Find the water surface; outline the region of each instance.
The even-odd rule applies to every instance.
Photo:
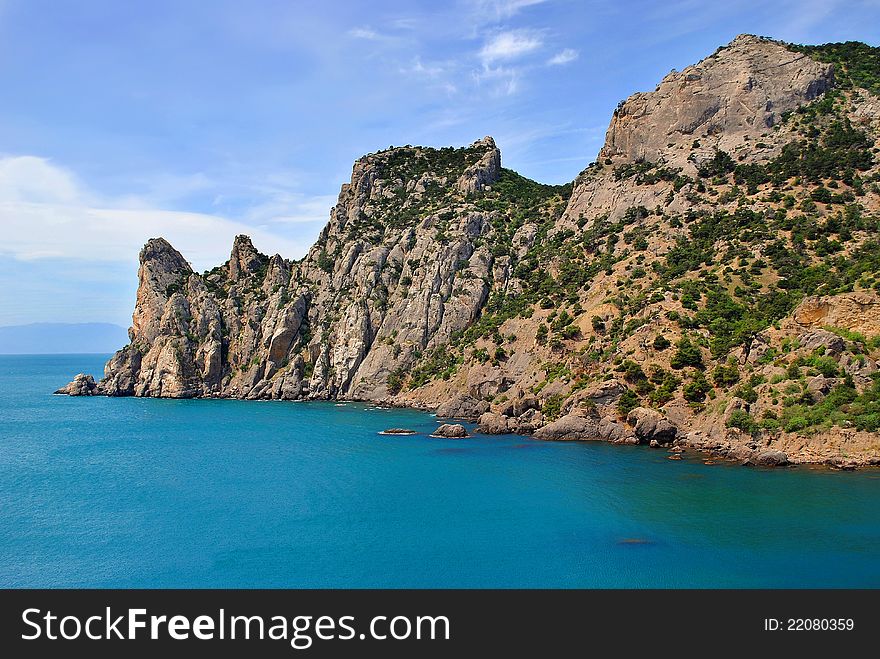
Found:
[[[438,422],[429,414],[357,404],[84,398],[53,396],[49,393],[81,371],[100,374],[106,355],[0,356],[0,587],[880,587],[880,471],[838,472],[805,469],[765,470],[668,460],[666,451],[598,443],[545,443],[514,436],[447,440],[426,437]],[[410,427],[420,434],[406,437],[377,435],[386,427]]]

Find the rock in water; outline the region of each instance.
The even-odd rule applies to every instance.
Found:
[[[76,375],[70,383],[54,392],[56,394],[63,394],[73,396],[89,396],[98,394],[96,382],[92,376],[81,373]]]
[[[788,456],[784,452],[777,450],[766,450],[752,456],[749,460],[749,463],[760,466],[775,467],[787,466],[789,462]]]
[[[634,432],[639,439],[647,443],[655,442],[659,445],[669,444],[676,438],[677,428],[657,410],[639,407],[629,412],[627,420],[634,428]]]
[[[489,434],[505,434],[510,432],[508,417],[489,411],[481,415],[479,419],[479,428],[482,433]]]
[[[584,417],[570,414],[560,418],[541,428],[534,434],[535,438],[545,440],[594,440],[599,439],[599,419],[595,417]]]
[[[467,431],[463,425],[459,424],[441,424],[432,434],[431,436],[447,438],[464,438],[468,436]]]

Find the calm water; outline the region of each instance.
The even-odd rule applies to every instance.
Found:
[[[354,404],[71,398],[49,395],[79,370],[100,374],[104,356],[0,356],[0,586],[189,587],[880,587],[880,472],[771,471],[667,460],[665,451],[602,444],[543,443],[517,437],[440,440],[424,436],[437,424],[430,415]],[[406,426],[426,434],[409,437],[382,437],[376,432],[391,426]]]

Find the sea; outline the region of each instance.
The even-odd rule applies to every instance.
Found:
[[[352,403],[64,397],[51,394],[80,371],[99,376],[108,355],[0,356],[0,587],[415,588],[729,588],[880,587],[880,470],[840,472],[817,468],[759,469],[726,464],[705,465],[700,455],[673,462],[663,450],[598,442],[548,443],[517,436],[475,436],[459,440],[429,437],[439,421],[428,413]],[[378,434],[388,427],[411,428],[414,436],[390,436]]]

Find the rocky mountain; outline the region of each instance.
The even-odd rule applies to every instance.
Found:
[[[229,261],[200,274],[165,239],[150,239],[140,254],[139,285],[129,344],[110,360],[100,383],[81,375],[61,392],[118,396],[355,399],[434,409],[440,417],[476,419],[485,433],[522,432],[546,439],[598,439],[683,449],[691,446],[750,463],[825,462],[841,467],[880,462],[880,242],[880,148],[880,60],[877,49],[854,43],[804,47],[743,35],[694,66],[668,75],[653,92],[635,94],[617,107],[599,157],[568,186],[541,185],[502,167],[500,151],[489,136],[463,149],[401,146],[358,159],[317,242],[300,262],[261,254],[244,235],[236,238]]]

